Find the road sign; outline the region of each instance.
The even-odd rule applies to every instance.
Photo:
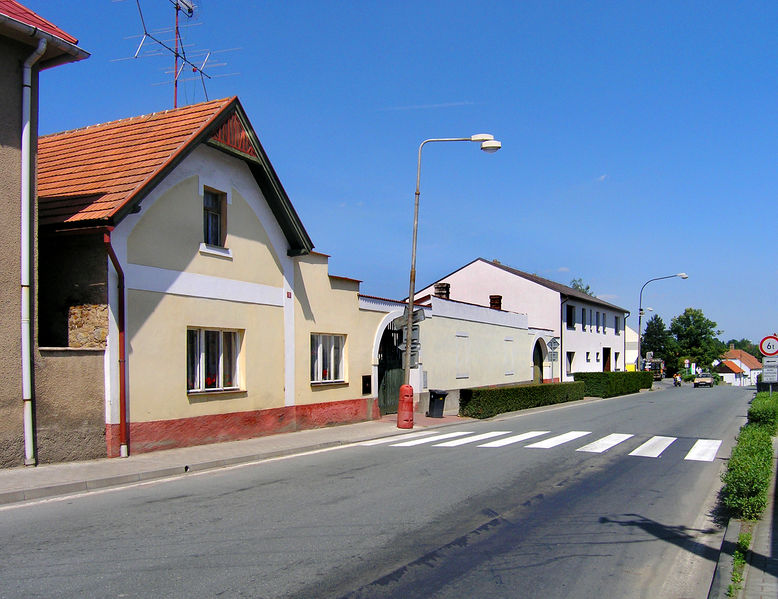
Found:
[[[760,352],[765,356],[774,356],[778,355],[778,337],[771,335],[762,339],[759,345]]]
[[[762,362],[763,366],[762,373],[762,382],[771,383],[778,383],[778,357],[765,357]]]
[[[560,344],[559,345],[559,341],[555,338],[552,338],[550,342],[548,344],[548,348],[552,351],[554,351],[558,349]]]
[[[552,351],[547,355],[549,355],[549,359],[551,362],[555,362],[558,361],[558,352]]]

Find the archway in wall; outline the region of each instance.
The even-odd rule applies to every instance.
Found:
[[[379,408],[382,415],[396,413],[398,409],[400,386],[404,383],[403,354],[401,350],[402,324],[396,319],[388,324],[382,335],[378,350],[378,362],[377,383]]]
[[[533,351],[533,383],[543,383],[543,371],[544,351],[542,341],[538,340],[535,344]]]

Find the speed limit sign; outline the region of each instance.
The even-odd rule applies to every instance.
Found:
[[[759,345],[759,349],[764,356],[774,356],[778,355],[778,337],[772,335],[766,337],[762,339]]]

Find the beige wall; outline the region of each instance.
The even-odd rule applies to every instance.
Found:
[[[0,129],[0,226],[3,233],[0,237],[0,344],[0,467],[20,465],[24,462],[21,386],[21,361],[20,340],[21,334],[20,245],[21,185],[21,102],[22,63],[32,52],[31,48],[0,37],[0,114],[2,118]],[[36,145],[37,117],[37,71],[33,71],[33,144]]]
[[[428,373],[427,388],[449,390],[493,385],[514,384],[532,380],[532,344],[533,338],[526,329],[520,329],[492,324],[448,318],[434,317],[420,322],[420,331],[422,347],[422,369]]]
[[[295,272],[295,391],[295,404],[300,405],[363,398],[375,395],[376,389],[372,389],[372,394],[362,394],[362,376],[372,376],[372,352],[377,327],[384,315],[380,313],[360,310],[358,296],[359,282],[328,276],[327,256],[314,253],[296,259]],[[345,358],[345,383],[321,384],[311,385],[310,368],[310,337],[314,333],[346,335]]]
[[[38,462],[45,463],[100,458],[106,457],[104,391],[104,350],[66,349],[42,349],[36,362],[35,392],[36,396],[36,434],[38,445]]]
[[[224,246],[232,252],[232,260],[201,254],[199,250],[203,235],[203,203],[198,176],[192,176],[175,185],[149,206],[142,204],[140,220],[134,227],[128,239],[127,258],[130,263],[256,283],[278,287],[282,287],[282,268],[278,257],[273,250],[267,233],[258,218],[245,199],[234,189],[217,190],[230,193],[231,202],[227,208],[227,238]]]
[[[145,291],[129,290],[128,295],[128,313],[129,413],[132,423],[282,407],[284,403],[283,324],[283,308],[163,294]],[[238,330],[243,332],[239,366],[240,391],[187,394],[186,381],[186,327],[197,327]]]

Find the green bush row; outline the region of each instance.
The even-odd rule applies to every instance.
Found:
[[[581,382],[534,384],[506,387],[466,389],[460,390],[460,415],[480,419],[492,417],[498,414],[541,406],[561,403],[583,399],[585,385]]]
[[[585,385],[585,396],[604,398],[627,394],[636,393],[643,389],[651,389],[653,382],[653,376],[652,372],[639,371],[635,372],[578,372],[573,374],[575,381],[582,381]]]
[[[773,457],[772,434],[769,426],[749,423],[741,429],[731,455],[726,472],[721,476],[724,483],[723,494],[723,502],[734,517],[748,519],[758,518],[766,506],[768,488],[771,481]]]
[[[771,435],[775,435],[778,431],[778,392],[772,395],[771,397],[769,393],[758,393],[752,402],[748,412],[748,423],[764,426],[769,430]]]

